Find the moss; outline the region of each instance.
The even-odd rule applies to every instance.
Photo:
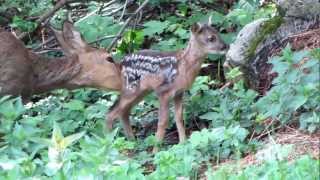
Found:
[[[272,33],[279,28],[279,27],[283,22],[283,18],[280,16],[276,16],[264,22],[261,28],[261,30],[256,38],[252,40],[252,41],[248,50],[248,55],[249,59],[255,55],[255,52],[257,47],[268,35]]]

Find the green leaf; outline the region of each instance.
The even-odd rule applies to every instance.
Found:
[[[216,25],[222,24],[225,19],[225,16],[222,14],[216,11],[214,11],[210,13],[210,16],[212,16],[212,23]]]
[[[26,32],[30,32],[34,31],[34,30],[37,26],[37,24],[33,22],[29,21],[27,21],[21,18],[22,17],[14,16],[13,19],[13,23],[10,25],[15,28],[19,28],[21,30]]]
[[[83,136],[85,135],[85,132],[81,132],[79,133],[73,134],[68,136],[64,138],[63,139],[61,143],[62,143],[62,147],[65,148],[72,144],[73,143],[78,140]]]
[[[283,48],[282,54],[283,58],[288,62],[291,64],[292,62],[293,53],[291,49],[291,45],[288,43],[288,44],[285,48],[284,50]]]
[[[239,67],[237,67],[232,69],[227,73],[226,77],[229,79],[233,79],[237,78],[237,77],[242,75],[244,73],[241,72]]]
[[[298,95],[294,96],[288,105],[288,108],[293,109],[291,110],[295,111],[307,102],[308,98],[302,94],[303,95]]]
[[[160,34],[167,28],[168,28],[170,23],[167,21],[162,22],[158,21],[154,21],[155,20],[151,21],[148,21],[148,22],[144,24],[145,28],[143,30],[144,35],[147,36],[151,36],[155,34]]]
[[[179,28],[173,33],[177,35],[182,39],[188,39],[189,38],[189,34],[188,31],[182,28]]]
[[[59,123],[54,122],[54,125],[52,135],[52,142],[57,143],[55,144],[59,144],[59,142],[61,142],[64,137],[58,124]]]
[[[22,101],[21,97],[14,98],[12,99],[8,99],[8,97],[4,97],[1,101],[2,101],[0,104],[0,114],[2,114],[6,119],[10,120],[14,120],[24,113],[26,109],[25,108],[22,102]]]
[[[69,110],[73,110],[77,111],[76,110],[80,111],[84,110],[85,106],[83,101],[77,100],[72,100],[69,102],[64,104],[63,106],[66,108],[71,109]]]
[[[211,120],[214,121],[215,120],[218,113],[216,112],[208,112],[204,114],[199,117],[201,119]]]

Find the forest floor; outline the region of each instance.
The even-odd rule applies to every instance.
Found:
[[[315,159],[320,159],[320,131],[313,134],[303,132],[296,128],[286,126],[273,135],[268,136],[267,135],[263,141],[263,145],[261,149],[254,153],[251,153],[242,158],[238,160],[231,160],[229,159],[223,162],[218,165],[212,167],[213,169],[217,169],[222,166],[234,165],[236,164],[238,168],[245,168],[251,165],[258,165],[262,163],[267,157],[265,156],[271,156],[278,152],[277,148],[286,146],[290,146],[289,150],[285,156],[285,160],[291,162],[299,157],[303,155],[309,155]],[[275,156],[281,159],[281,155],[277,155]],[[205,179],[205,175],[203,174],[201,179]]]
[[[267,155],[273,151],[274,145],[279,144],[283,146],[292,145],[292,149],[288,152],[287,159],[289,162],[303,155],[309,154],[312,158],[319,159],[320,157],[320,131],[314,134],[304,133],[297,129],[287,126],[287,127],[273,136],[269,136],[265,138],[263,148],[259,150],[254,154],[250,154],[246,156],[240,160],[240,166],[246,166],[254,164],[260,164],[262,157]],[[224,163],[233,163],[231,162],[226,162]]]

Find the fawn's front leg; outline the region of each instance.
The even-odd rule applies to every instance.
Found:
[[[160,95],[159,97],[160,105],[158,117],[158,123],[157,128],[156,137],[159,142],[162,142],[165,134],[165,131],[168,125],[168,121],[169,103],[169,97],[166,95]],[[153,152],[157,152],[158,151],[157,147],[154,147]]]
[[[179,140],[180,143],[185,141],[186,136],[185,131],[183,119],[183,93],[178,93],[174,98],[175,117],[176,125],[178,130]]]

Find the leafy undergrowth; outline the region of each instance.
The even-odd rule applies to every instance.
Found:
[[[320,171],[315,171],[316,168],[319,167],[320,159],[319,145],[320,141],[320,133],[310,134],[299,131],[291,127],[287,126],[280,131],[273,135],[268,136],[265,140],[261,149],[254,153],[251,153],[240,159],[234,160],[228,160],[213,167],[212,169],[208,168],[207,172],[203,173],[202,179],[206,178],[209,179],[272,179],[316,179],[320,176]],[[285,171],[281,174],[277,171]]]
[[[132,112],[132,124],[139,138],[135,141],[126,141],[120,125],[111,133],[105,132],[104,122],[105,114],[116,99],[117,94],[91,89],[81,89],[73,91],[58,90],[50,93],[46,98],[35,96],[32,103],[23,105],[20,98],[1,97],[0,102],[0,179],[108,179],[112,180],[133,179],[147,179],[164,180],[205,178],[212,179],[291,179],[318,179],[319,155],[302,153],[292,157],[289,152],[301,150],[304,145],[310,145],[313,139],[306,139],[286,133],[285,138],[300,140],[300,144],[291,142],[284,143],[276,138],[265,144],[264,137],[272,137],[281,126],[292,123],[302,131],[308,133],[319,131],[320,123],[319,64],[320,50],[292,52],[288,46],[279,57],[275,57],[270,60],[278,76],[273,82],[274,86],[264,97],[260,97],[255,91],[246,89],[240,80],[231,87],[215,89],[221,83],[206,76],[198,77],[190,90],[186,94],[184,119],[189,130],[193,130],[185,143],[174,145],[161,145],[159,153],[151,154],[152,146],[159,145],[154,136],[152,125],[157,119],[157,111],[159,104],[154,95],[147,96]],[[151,19],[144,19],[140,28],[127,30],[115,50],[115,58],[119,58],[125,53],[145,48],[169,51],[184,47],[189,36],[189,26],[196,22],[205,22],[211,14],[214,24],[221,32],[222,39],[229,44],[234,40],[238,32],[242,27],[255,19],[273,17],[277,8],[271,3],[259,8],[259,1],[240,0],[234,3],[230,9],[220,9],[212,10],[208,0],[192,1],[174,0],[174,8],[162,8],[171,5],[172,1],[165,0],[159,1],[152,0],[149,7],[152,13],[160,9],[161,13],[156,15]],[[112,40],[102,38],[117,33],[121,27],[120,16],[108,16],[99,2],[89,1],[84,5],[88,7],[89,15],[82,18],[78,16],[72,17],[77,21],[76,26],[88,42],[94,42],[100,38],[104,39],[94,44],[106,48]],[[9,1],[5,0],[0,12],[3,12],[6,8],[18,6],[22,13],[11,21],[12,26],[22,31],[30,31],[35,28],[34,23],[22,17],[26,15],[35,16],[41,14],[53,5],[50,0],[42,0],[32,5],[22,0]],[[49,21],[56,27],[67,13],[62,9]],[[241,166],[242,157],[248,157],[255,153],[260,159],[259,163],[246,162]],[[223,64],[223,57],[210,55],[206,63]],[[226,77],[232,79],[241,74],[238,69],[233,69]],[[174,129],[174,123],[170,123],[170,130]],[[233,162],[225,165],[226,160]],[[116,3],[116,7],[123,5]]]
[[[210,171],[206,172],[207,178],[209,180],[220,179],[224,180],[225,179],[248,179],[252,180],[265,179],[286,179],[291,180],[289,179],[304,180],[315,180],[319,179],[319,169],[320,161],[313,159],[308,156],[302,156],[295,159],[292,163],[284,160],[276,160],[278,159],[269,160],[259,165],[251,165],[241,170],[237,170],[237,167],[233,166],[223,166],[218,169],[214,171]]]
[[[0,176],[5,179],[25,179],[29,178],[42,179],[52,178],[57,179],[173,179],[182,178],[196,179],[200,177],[204,167],[216,166],[228,159],[233,159],[237,162],[244,156],[256,151],[262,147],[263,142],[259,140],[263,137],[274,133],[277,128],[284,124],[296,122],[302,131],[316,132],[319,127],[319,69],[319,50],[294,52],[288,47],[283,52],[282,57],[274,57],[271,61],[278,76],[274,81],[274,87],[263,97],[257,100],[257,95],[254,91],[245,89],[241,81],[237,82],[232,88],[213,90],[209,88],[211,83],[208,77],[199,77],[186,98],[186,114],[187,124],[191,124],[190,119],[198,117],[198,122],[205,122],[209,125],[200,131],[194,131],[185,143],[161,147],[161,151],[153,155],[150,151],[151,147],[158,144],[153,135],[133,141],[126,141],[120,130],[116,129],[111,133],[105,133],[104,128],[104,120],[106,109],[111,106],[116,97],[115,93],[108,93],[90,89],[84,89],[71,92],[59,90],[52,95],[35,103],[30,103],[23,105],[20,98],[14,98],[4,97],[0,99],[0,112],[1,116],[0,137]],[[250,165],[243,169],[236,166],[225,166],[215,169],[207,168],[206,173],[208,179],[283,179],[289,179],[293,177],[303,177],[307,179],[313,179],[317,177],[319,160],[314,160],[308,156],[298,156],[289,161],[284,158],[290,147],[285,146],[281,147],[278,143],[270,144],[267,158],[260,154],[264,159],[263,163]],[[147,101],[141,102],[133,112],[135,118],[144,113],[143,108],[157,107],[156,101],[153,96],[149,96]],[[133,123],[137,130],[140,125],[136,118]]]

